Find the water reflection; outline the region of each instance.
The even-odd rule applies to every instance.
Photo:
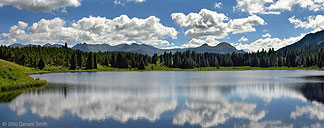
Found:
[[[312,106],[305,106],[303,107],[297,106],[295,111],[292,112],[290,116],[291,118],[295,119],[302,116],[307,115],[308,115],[309,118],[312,119],[324,120],[324,108],[323,104],[319,103],[315,101],[312,104]]]
[[[295,86],[294,90],[302,94],[307,100],[311,101],[315,101],[319,102],[324,103],[324,83],[306,83],[302,84],[297,84],[297,86]]]
[[[67,91],[65,86],[59,85],[49,85],[50,87],[42,90],[32,91],[20,96],[13,101],[9,103],[10,108],[15,111],[17,111],[17,114],[21,115],[26,113],[26,109],[30,109],[33,114],[37,114],[41,117],[51,117],[55,119],[58,119],[64,116],[65,111],[68,111],[84,120],[104,120],[108,118],[112,118],[121,122],[126,122],[129,120],[146,119],[150,121],[154,121],[159,119],[161,114],[167,111],[174,110],[177,105],[177,100],[173,98],[172,90],[165,90],[162,88],[138,88],[127,90],[120,88],[101,90],[93,89],[95,90],[70,89]],[[59,87],[54,89],[53,86]]]
[[[261,111],[256,110],[256,104],[252,103],[234,102],[231,103],[226,97],[224,97],[222,93],[228,93],[231,91],[220,91],[229,89],[225,87],[188,87],[185,94],[186,98],[185,105],[187,106],[174,115],[173,122],[174,124],[181,125],[185,124],[187,122],[190,124],[198,124],[203,127],[207,127],[216,126],[224,123],[229,119],[234,118],[238,118],[247,119],[253,121],[257,121],[263,118],[266,114],[265,110],[259,110]],[[234,88],[229,88],[232,89]]]
[[[324,100],[324,85],[323,83],[311,84],[307,83],[300,86],[297,86],[295,89],[301,93],[308,101],[312,101],[312,102],[311,106],[297,106],[295,111],[291,112],[291,113],[290,117],[294,119],[305,115],[311,119],[324,120],[324,104],[323,106]],[[324,78],[317,76],[314,78],[319,79],[323,79],[324,81]],[[307,79],[311,78],[313,77],[307,77]]]
[[[19,115],[25,115],[29,112],[42,118],[49,117],[56,120],[65,119],[67,114],[71,114],[73,119],[77,118],[87,121],[108,121],[112,119],[122,124],[127,124],[130,120],[135,121],[142,119],[154,124],[162,120],[168,120],[172,127],[187,127],[191,126],[210,127],[291,127],[305,125],[305,127],[322,126],[324,119],[324,83],[318,78],[307,77],[303,78],[294,76],[301,76],[302,72],[288,72],[280,76],[274,71],[270,72],[264,71],[267,76],[263,76],[257,77],[263,72],[258,71],[256,72],[237,72],[237,74],[222,72],[204,72],[200,74],[189,72],[168,72],[130,73],[131,75],[115,73],[109,74],[104,77],[104,73],[94,74],[67,74],[67,79],[63,79],[64,76],[52,74],[43,78],[50,79],[48,86],[42,89],[27,91],[8,103],[9,108],[14,111]],[[122,80],[120,77],[126,77],[129,81]],[[55,82],[56,78],[62,80]],[[81,78],[89,78],[87,81]],[[235,81],[227,81],[235,78]],[[283,77],[293,75],[293,77]],[[309,120],[302,122],[299,120]],[[78,80],[75,84],[72,82]],[[321,72],[314,73],[320,74]]]
[[[62,84],[55,84],[51,83],[46,88],[38,90],[29,91],[18,97],[9,103],[9,107],[20,115],[26,114],[27,109],[41,117],[50,117],[56,119],[62,118],[67,111],[83,120],[103,120],[111,118],[120,122],[125,123],[129,120],[145,119],[152,122],[160,119],[160,115],[168,111],[175,111],[173,116],[172,123],[180,126],[188,123],[192,125],[198,125],[202,127],[206,127],[217,126],[226,122],[231,119],[236,118],[249,120],[251,124],[245,124],[246,127],[259,126],[271,126],[290,127],[290,125],[276,121],[258,122],[266,116],[268,110],[262,109],[257,110],[257,103],[244,101],[250,97],[258,97],[265,101],[265,103],[270,103],[272,99],[277,99],[283,97],[305,101],[318,99],[322,98],[321,83],[309,84],[273,85],[274,86],[264,85],[238,86],[203,86],[199,87],[195,86],[181,87],[178,92],[176,87],[151,86],[121,87],[95,88],[81,88],[77,86],[70,86]],[[322,120],[324,119],[324,108],[322,103],[314,101],[314,106],[299,107],[297,106],[295,111],[291,113],[290,117],[294,119],[309,113],[311,119],[315,118]],[[175,110],[178,105],[179,97],[176,97],[180,92],[184,100],[183,107],[176,111]],[[242,99],[234,101],[230,99],[237,94]],[[312,89],[307,88],[312,87]]]
[[[129,88],[121,87],[116,87],[103,89],[91,88],[70,88],[66,85],[56,84],[52,84],[44,89],[30,91],[18,97],[9,103],[9,107],[20,115],[26,114],[27,109],[41,117],[50,117],[56,119],[62,118],[67,111],[83,120],[103,120],[111,118],[120,122],[125,123],[129,120],[145,119],[153,122],[160,119],[160,115],[168,111],[174,111],[178,105],[178,100],[176,96],[176,87],[170,87],[166,88],[160,87],[133,87]],[[314,86],[318,84],[305,85],[295,84],[297,85],[275,86],[260,85],[250,86],[243,86],[227,87],[223,86],[211,87],[207,86],[197,87],[184,87],[180,89],[183,93],[184,101],[184,107],[174,113],[172,123],[176,125],[183,125],[186,123],[203,127],[217,126],[225,123],[229,120],[235,118],[245,119],[251,121],[250,124],[242,125],[245,127],[271,126],[286,127],[290,127],[292,124],[283,124],[279,121],[265,122],[257,122],[264,118],[267,113],[265,109],[257,110],[257,103],[243,101],[251,96],[261,98],[268,104],[272,99],[286,97],[293,98],[305,101],[308,100],[320,99],[322,95],[322,91],[315,91],[315,93],[310,93],[308,87],[312,85],[312,90],[320,90],[321,86]],[[307,114],[309,118],[323,120],[324,118],[324,106],[319,102],[314,101],[312,106],[298,107],[291,113],[290,117],[294,119]],[[238,95],[244,100],[240,101],[230,101],[232,93]],[[311,99],[306,98],[311,97]]]
[[[173,122],[174,124],[181,125],[185,124],[187,122],[190,124],[198,124],[203,127],[207,127],[216,126],[219,124],[225,123],[228,119],[233,118],[238,118],[247,119],[253,121],[257,121],[263,118],[264,117],[266,112],[264,110],[260,111],[255,110],[256,108],[256,104],[240,103],[238,102],[230,103],[227,101],[223,100],[219,100],[219,101],[186,101],[185,105],[189,108],[182,110],[174,115]]]

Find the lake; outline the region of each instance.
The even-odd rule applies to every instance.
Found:
[[[127,128],[142,127],[150,128],[155,127],[165,128],[170,127],[282,127],[324,127],[324,71],[308,71],[298,70],[296,71],[208,71],[204,72],[186,71],[129,72],[94,72],[60,73],[33,75],[31,77],[47,80],[48,82],[47,86],[41,89],[35,89],[23,92],[2,95],[0,107],[0,122],[3,125],[36,125],[50,127],[119,127]]]

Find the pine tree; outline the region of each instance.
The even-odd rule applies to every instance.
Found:
[[[296,67],[297,66],[296,63],[296,56],[294,51],[290,51],[288,55],[287,60],[288,64],[287,62],[288,66],[289,67]]]
[[[26,61],[25,58],[26,58],[25,55],[22,55],[19,59],[18,64],[23,65],[24,66]]]
[[[118,68],[128,68],[128,61],[124,58],[122,54],[118,53],[117,57],[116,66]]]
[[[131,59],[131,68],[137,68],[137,64],[138,65],[136,61],[133,59]]]
[[[105,57],[104,64],[105,66],[109,67],[109,61],[108,57]]]
[[[111,62],[110,60],[111,64],[112,67],[117,67],[116,64],[116,58],[115,53],[112,53]]]
[[[66,56],[64,62],[65,62],[64,66],[68,68],[69,68],[70,60],[68,56]]]
[[[73,53],[70,61],[71,66],[70,64],[70,70],[76,70],[77,68],[77,61],[75,53]]]
[[[64,48],[68,48],[67,42],[66,44],[65,42]]]
[[[41,70],[43,70],[44,69],[46,65],[44,60],[42,59],[44,58],[41,58],[38,63],[37,67]]]
[[[218,62],[218,60],[219,59],[215,58],[215,65],[219,70],[220,66]]]
[[[77,64],[79,68],[82,68],[83,66],[83,59],[82,54],[83,53],[79,52],[77,54],[77,63],[79,64]]]
[[[310,60],[310,57],[307,56],[306,59],[306,63],[305,61],[306,65],[304,66],[309,67],[311,66]]]
[[[88,55],[86,68],[89,69],[93,69],[93,55],[91,51]]]
[[[155,53],[152,57],[152,62],[153,64],[157,64],[158,59],[158,55]]]
[[[138,65],[138,70],[145,70],[145,64],[143,60],[141,60],[139,66]]]
[[[278,57],[278,65],[276,66],[281,67],[283,66],[283,58],[282,57]]]
[[[149,62],[149,56],[146,54],[144,58],[144,62],[146,66]]]
[[[317,65],[318,67],[318,68],[322,69],[323,65],[322,61],[318,61]]]
[[[94,62],[93,68],[95,69],[99,68],[96,66],[98,65],[97,62],[97,56],[98,55],[94,54],[94,60],[93,64]]]

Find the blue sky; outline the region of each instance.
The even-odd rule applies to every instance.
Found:
[[[277,49],[290,44],[302,38],[305,34],[318,31],[324,29],[324,3],[320,0],[308,0],[308,2],[297,0],[54,0],[31,0],[27,1],[13,0],[0,0],[0,16],[3,18],[0,21],[0,43],[6,45],[14,43],[32,44],[59,43],[68,42],[69,45],[74,45],[78,43],[107,43],[113,45],[124,43],[141,43],[153,45],[160,48],[187,47],[196,47],[206,43],[213,46],[221,42],[226,42],[230,43],[239,49],[243,49],[247,51],[255,51],[263,48],[267,49],[273,47]],[[127,21],[114,21],[115,18],[120,18]],[[111,28],[116,25],[121,25],[121,28]],[[83,19],[83,24],[77,23]],[[189,19],[190,12],[192,14]],[[215,7],[216,4],[220,5]]]

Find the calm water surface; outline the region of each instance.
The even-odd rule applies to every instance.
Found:
[[[170,127],[254,127],[324,127],[324,76],[324,71],[213,71],[209,72],[93,72],[71,73],[58,73],[52,74],[32,75],[32,77],[48,80],[48,84],[45,88],[1,95],[0,114],[0,123],[5,122],[46,122],[48,127],[150,127],[159,127],[163,128]]]

